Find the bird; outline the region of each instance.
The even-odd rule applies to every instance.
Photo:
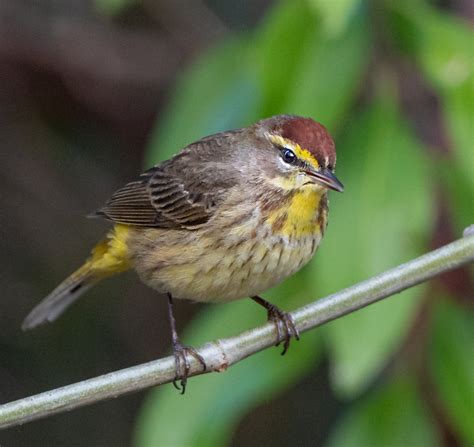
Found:
[[[196,302],[219,303],[249,297],[267,310],[267,319],[276,326],[276,345],[284,343],[282,354],[286,352],[292,338],[299,340],[299,334],[291,315],[261,297],[262,292],[275,286],[299,270],[310,260],[320,244],[328,222],[328,190],[342,192],[344,187],[335,175],[336,153],[334,141],[325,127],[311,118],[294,115],[278,115],[255,122],[248,127],[213,134],[188,145],[171,158],[152,167],[114,193],[104,206],[92,215],[110,220],[114,226],[95,247],[86,262],[66,279],[35,307],[24,320],[22,327],[25,331],[55,320],[87,290],[103,279],[133,268],[144,283],[167,297],[173,352],[176,368],[174,386],[184,394],[190,369],[190,360],[193,356],[205,371],[207,365],[202,357],[194,348],[182,344],[177,332],[173,309],[174,299],[188,299]]]

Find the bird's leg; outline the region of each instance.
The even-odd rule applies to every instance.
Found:
[[[190,370],[189,355],[195,358],[202,366],[204,371],[206,371],[207,367],[205,362],[201,355],[199,355],[195,349],[181,344],[176,328],[176,323],[173,311],[173,300],[171,294],[168,292],[168,313],[171,327],[173,351],[176,367],[175,377],[173,381],[174,387],[182,393],[180,394],[184,394],[186,387],[188,375]],[[181,383],[178,385],[178,380]]]
[[[268,320],[274,322],[277,330],[277,340],[276,347],[284,340],[283,352],[280,354],[283,355],[287,352],[292,336],[297,340],[300,339],[298,330],[295,325],[293,318],[290,314],[281,310],[275,305],[258,296],[252,296],[251,298],[257,303],[264,307],[267,311]]]

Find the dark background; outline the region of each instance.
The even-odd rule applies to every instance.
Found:
[[[0,0],[0,283],[3,289],[0,304],[0,402],[6,402],[164,356],[169,352],[169,332],[164,299],[140,283],[134,273],[127,273],[94,288],[57,322],[24,334],[19,325],[30,309],[85,259],[94,243],[102,237],[109,224],[83,217],[101,206],[114,190],[133,178],[153,160],[164,157],[178,148],[159,148],[154,137],[173,97],[179,94],[183,73],[208,50],[241,33],[251,36],[278,2],[260,0],[251,2],[186,0],[89,1],[79,0]],[[381,389],[389,376],[408,362],[416,372],[423,349],[410,341],[430,332],[432,302],[426,289],[424,301],[401,339],[368,389],[343,399],[330,388],[330,355],[323,353],[309,375],[289,380],[279,393],[275,393],[237,415],[230,445],[318,445],[326,441],[340,419],[371,392]],[[375,85],[383,74],[379,63],[388,48],[395,54],[387,69],[399,87],[397,103],[419,141],[426,145],[426,154],[433,159],[453,152],[455,145],[443,125],[444,97],[424,77],[408,56],[399,56],[397,45],[389,44],[383,31],[370,41],[371,53],[362,72],[352,109],[337,129],[343,141],[349,124],[374,97]],[[110,446],[131,445],[137,417],[146,391],[37,421],[0,433],[1,446]],[[457,237],[463,224],[472,223],[473,211],[462,204],[453,212],[449,206],[453,189],[461,198],[457,202],[467,203],[465,189],[440,182],[430,193],[436,198],[429,231],[417,254]],[[451,413],[454,403],[443,404],[443,397],[430,399],[432,383],[421,370],[416,381],[439,445],[466,445],[468,437]],[[472,284],[466,270],[447,275],[438,283],[459,309],[472,309]],[[473,25],[472,3],[466,0],[427,2],[439,15]],[[177,302],[177,321],[183,329],[197,312],[206,312],[206,307]],[[229,127],[250,123],[253,119],[287,110],[272,109],[271,100],[266,106],[232,122]],[[367,2],[372,29],[383,28],[376,2]],[[174,430],[181,430],[189,422],[176,414]],[[265,70],[285,73],[286,66],[269,64]],[[403,32],[403,23],[397,31],[409,41],[418,37]],[[183,129],[194,126],[183,117]],[[141,438],[139,433],[135,445],[145,445]],[[303,31],[294,27],[288,31],[297,34]],[[201,438],[194,445],[207,445]],[[297,363],[296,356],[284,360]],[[190,395],[195,384],[190,380]]]

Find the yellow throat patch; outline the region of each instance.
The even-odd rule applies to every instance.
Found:
[[[299,238],[310,235],[316,234],[320,232],[319,215],[319,207],[322,195],[318,190],[309,187],[303,188],[294,193],[289,203],[274,211],[268,218],[268,222],[272,227],[274,233],[290,238]]]

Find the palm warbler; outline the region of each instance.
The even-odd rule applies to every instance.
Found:
[[[299,334],[290,316],[257,295],[296,272],[311,259],[321,240],[327,224],[328,210],[327,190],[331,189],[342,192],[344,188],[334,174],[336,155],[333,140],[322,125],[308,118],[286,115],[281,115],[262,120],[249,127],[208,136],[188,146],[172,158],[146,171],[136,180],[119,189],[96,214],[112,221],[116,224],[103,240],[96,245],[86,263],[65,280],[30,313],[23,324],[23,329],[29,329],[56,318],[89,288],[103,278],[134,268],[145,283],[168,296],[169,312],[176,368],[176,380],[180,380],[183,393],[189,369],[189,356],[193,356],[206,368],[203,358],[192,348],[181,345],[176,331],[172,298],[185,298],[202,302],[222,302],[249,297],[267,309],[268,318],[276,323],[277,343],[284,341],[284,354],[292,337],[298,339]]]

